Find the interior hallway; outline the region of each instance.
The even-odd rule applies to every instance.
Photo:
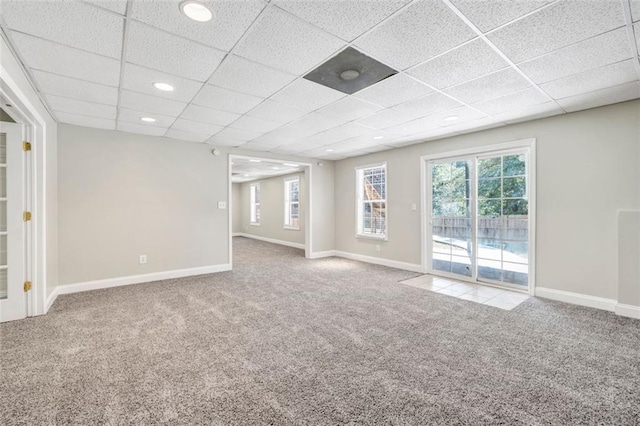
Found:
[[[234,271],[60,296],[47,316],[0,324],[0,393],[3,407],[15,407],[16,411],[0,410],[0,424],[170,423],[175,424],[339,424],[348,423],[455,424],[638,424],[640,417],[640,322],[607,312],[533,298],[508,311],[401,284],[414,273],[337,258],[305,260],[302,250],[234,237]]]

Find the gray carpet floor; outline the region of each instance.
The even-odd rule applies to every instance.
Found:
[[[333,424],[468,424],[541,425],[594,424],[640,425],[640,322],[601,311],[532,298],[510,312],[400,284],[414,273],[334,258],[307,261],[299,250],[241,238],[234,238],[235,271],[230,272],[60,296],[48,315],[0,325],[0,424],[213,424]]]

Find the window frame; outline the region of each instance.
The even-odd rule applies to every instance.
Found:
[[[300,212],[300,176],[295,176],[283,179],[284,189],[284,229],[291,230],[299,230],[301,217]],[[287,220],[291,221],[291,208],[293,204],[297,204],[298,208],[298,226],[287,224]],[[297,182],[298,186],[298,201],[291,201],[291,190],[289,186],[292,182]]]
[[[255,195],[254,190],[257,190],[259,200],[260,196],[260,192],[261,190],[260,186],[260,182],[250,183],[250,198],[249,202],[250,206],[250,225],[255,226],[260,226],[260,214],[256,215],[256,205],[257,207],[257,211],[260,212],[261,201],[255,202]]]
[[[389,184],[388,175],[388,168],[386,160],[385,162],[371,164],[355,167],[355,175],[356,191],[355,196],[356,200],[356,238],[361,239],[372,239],[380,241],[388,241],[389,227],[388,219],[389,217],[388,188]],[[363,186],[364,173],[367,169],[384,168],[385,176],[384,187],[385,185],[385,198],[382,200],[385,204],[385,228],[383,233],[375,234],[364,232],[364,184]]]

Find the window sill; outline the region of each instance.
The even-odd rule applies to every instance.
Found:
[[[294,230],[299,231],[300,229],[299,227],[287,226],[285,225],[283,228],[283,229],[288,230]]]
[[[381,241],[388,241],[387,235],[372,235],[360,234],[356,234],[356,238],[359,239],[365,239]]]

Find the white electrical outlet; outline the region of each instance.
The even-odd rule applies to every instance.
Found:
[[[376,251],[379,252],[381,251],[381,247],[378,243],[376,246]]]
[[[417,206],[414,202],[411,207],[412,209],[412,211],[416,211],[417,210]]]
[[[218,209],[225,209],[227,208],[227,204],[226,201],[219,201],[218,204]]]
[[[145,255],[140,255],[139,258],[139,263],[142,264],[146,264],[147,262],[147,256]]]

